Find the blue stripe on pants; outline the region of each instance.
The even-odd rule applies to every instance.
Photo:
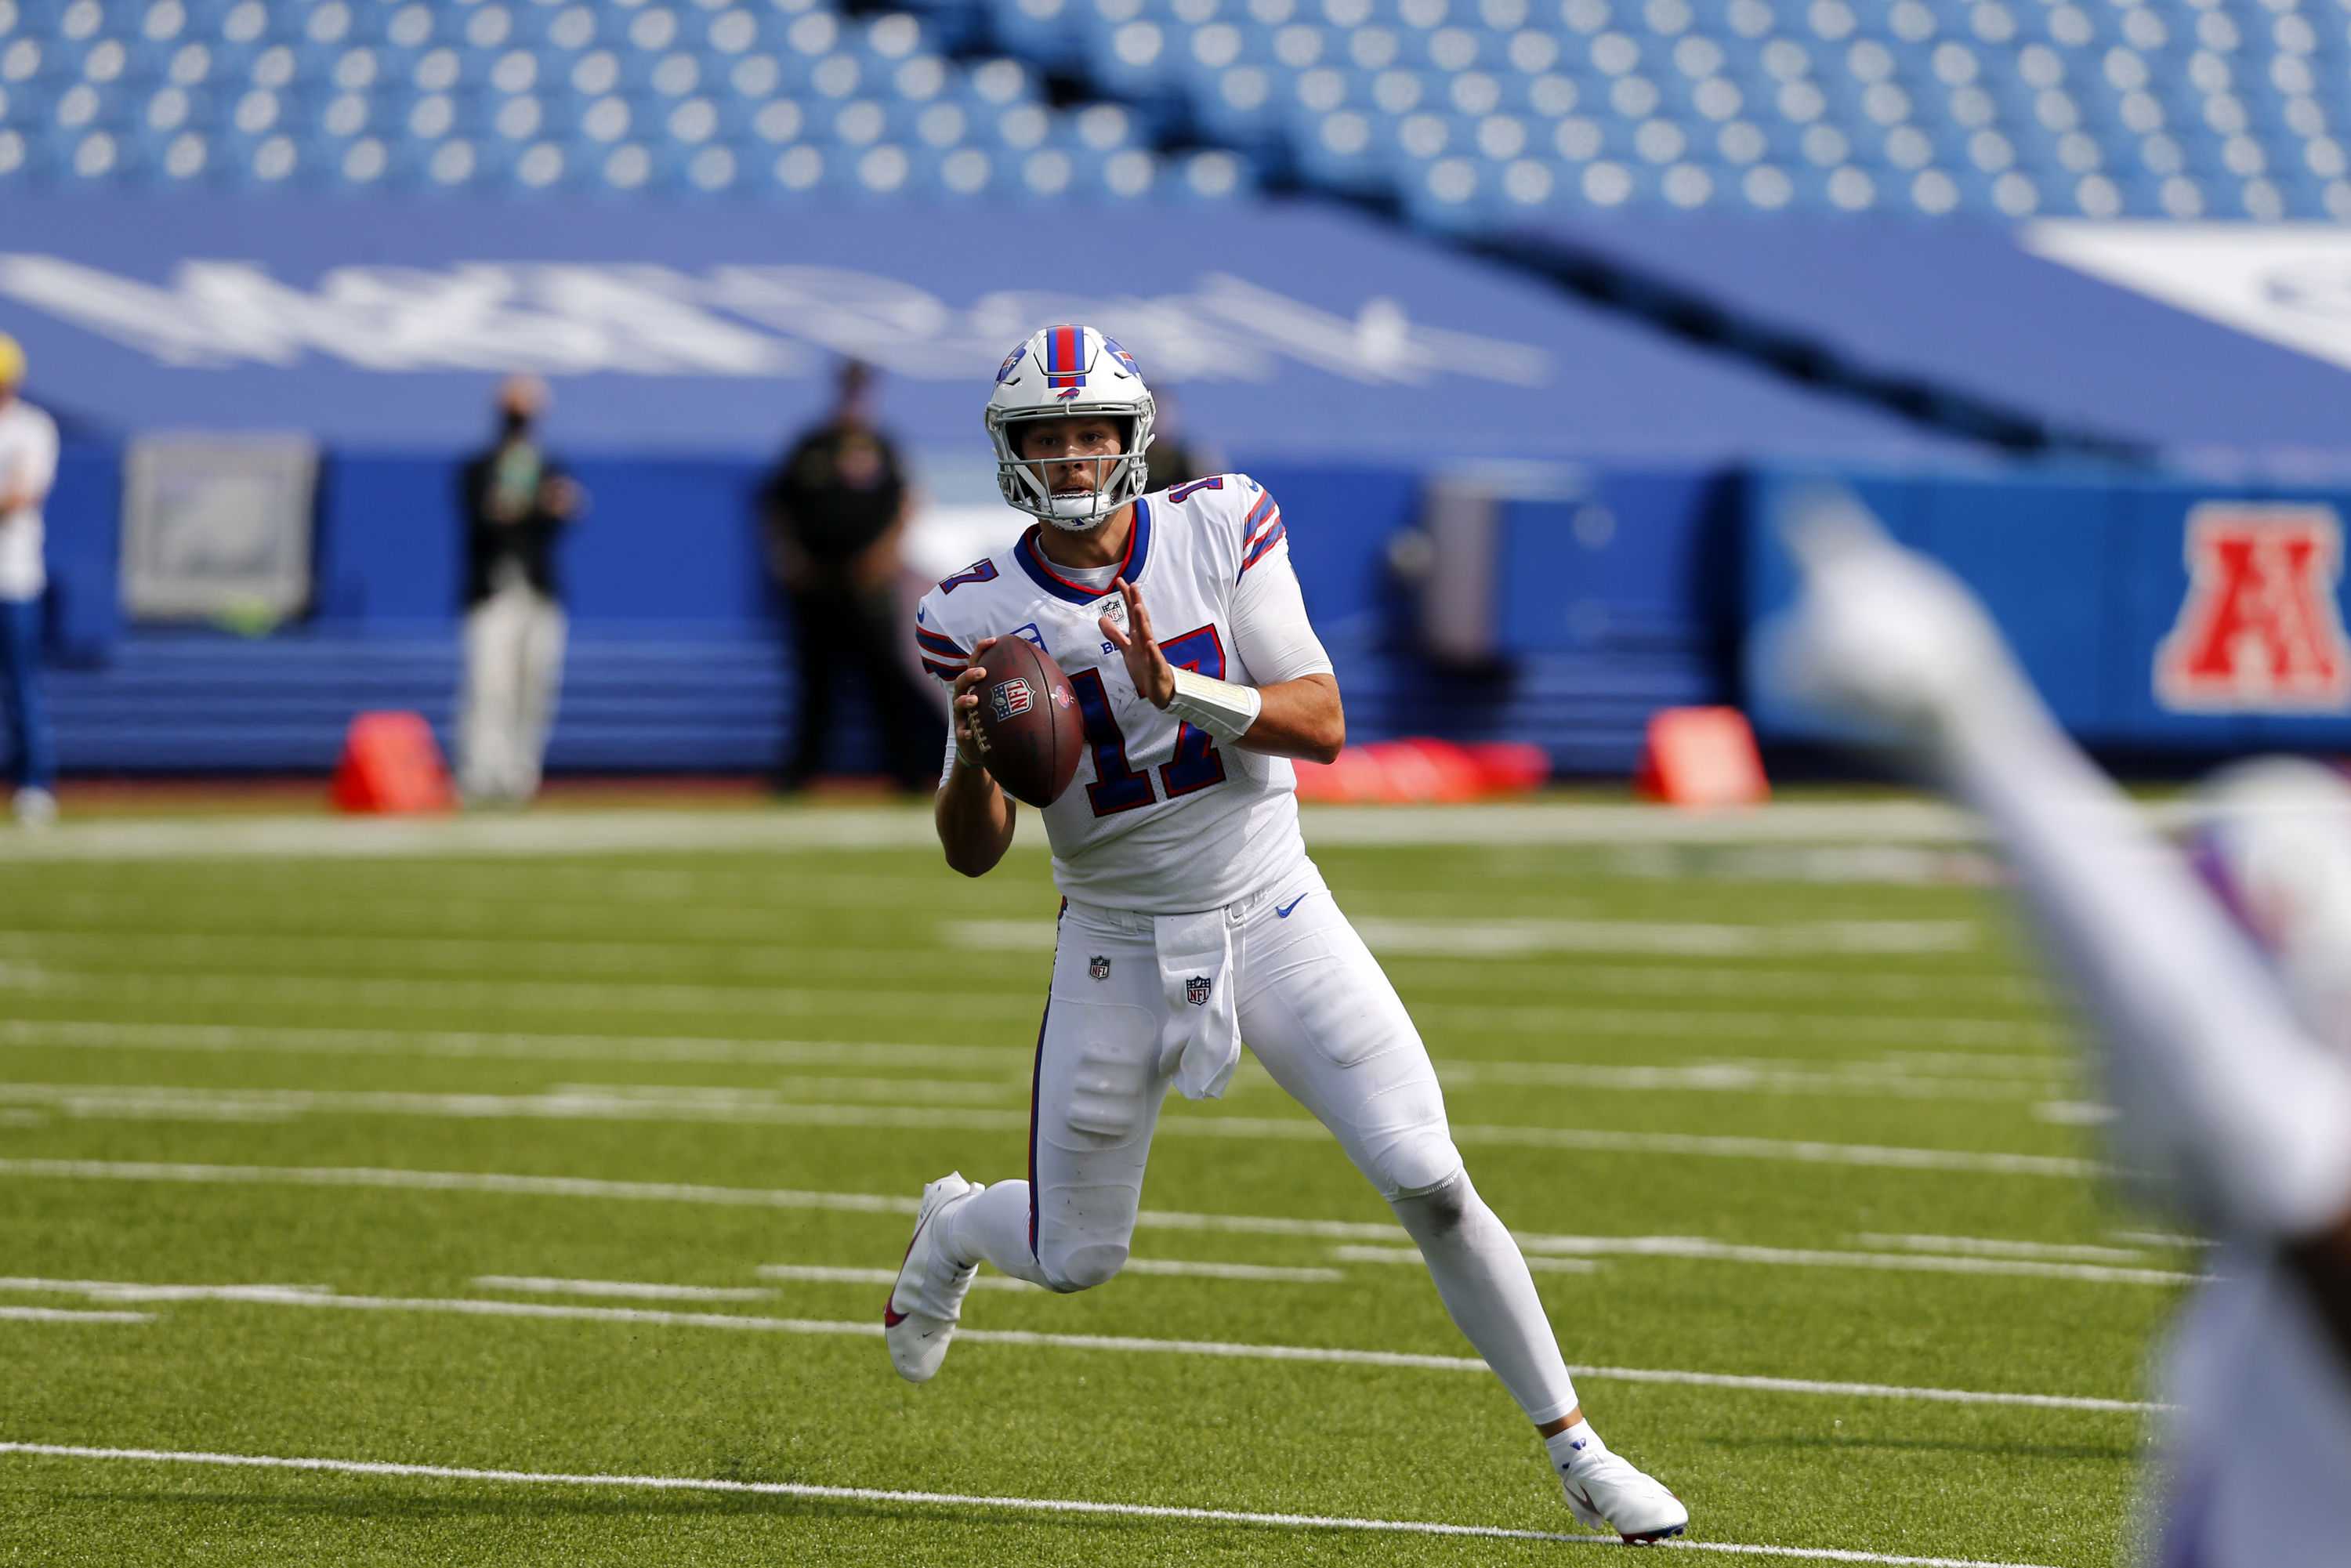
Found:
[[[50,788],[55,775],[55,758],[41,677],[42,602],[38,598],[21,601],[0,600],[0,707],[5,707],[14,769],[19,788]]]

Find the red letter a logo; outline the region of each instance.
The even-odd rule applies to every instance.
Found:
[[[2156,651],[2155,694],[2167,709],[2199,713],[2329,713],[2351,711],[2351,653],[2335,596],[2342,562],[2342,526],[2334,509],[2326,505],[2207,502],[2190,510],[2185,541],[2190,584],[2175,626]]]

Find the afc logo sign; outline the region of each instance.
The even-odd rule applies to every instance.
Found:
[[[2343,524],[2332,506],[2310,503],[2205,502],[2192,508],[2186,522],[2185,549],[2190,582],[2176,622],[2156,651],[2153,687],[2161,706],[2182,713],[2303,714],[2351,712],[2351,640],[2347,640],[2335,593],[2343,565]]]

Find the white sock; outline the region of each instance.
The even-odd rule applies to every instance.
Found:
[[[1588,1420],[1580,1420],[1573,1425],[1545,1438],[1546,1448],[1555,1469],[1565,1471],[1578,1458],[1586,1455],[1608,1452],[1606,1446],[1598,1437]]]
[[[950,1256],[960,1265],[968,1267],[983,1260],[1007,1275],[1044,1286],[1044,1276],[1029,1248],[1029,1185],[1024,1181],[1007,1181],[989,1185],[976,1197],[961,1203],[947,1216],[948,1228],[942,1239]]]
[[[1505,1227],[1479,1197],[1465,1171],[1433,1192],[1391,1201],[1391,1207],[1418,1245],[1450,1317],[1532,1421],[1540,1426],[1564,1416],[1580,1403],[1522,1254]]]

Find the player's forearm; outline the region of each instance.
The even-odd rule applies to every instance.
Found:
[[[1336,758],[1345,740],[1345,724],[1339,689],[1334,675],[1317,674],[1259,688],[1262,706],[1257,719],[1235,744],[1245,749],[1265,754],[1328,763]]]
[[[977,878],[996,867],[1012,842],[1016,808],[982,766],[956,761],[935,800],[935,823],[948,865],[962,874]]]
[[[1973,716],[1948,730],[1943,758],[1961,793],[1990,820],[2110,1049],[2111,1087],[2126,1116],[2120,1131],[2129,1155],[2185,1180],[2189,1196],[2210,1218],[2275,1235],[2304,1236],[2339,1216],[2350,1197],[2351,1074],[2311,1040],[2242,937],[2171,848],[2156,836],[2137,809],[2074,748],[2035,701]]]

